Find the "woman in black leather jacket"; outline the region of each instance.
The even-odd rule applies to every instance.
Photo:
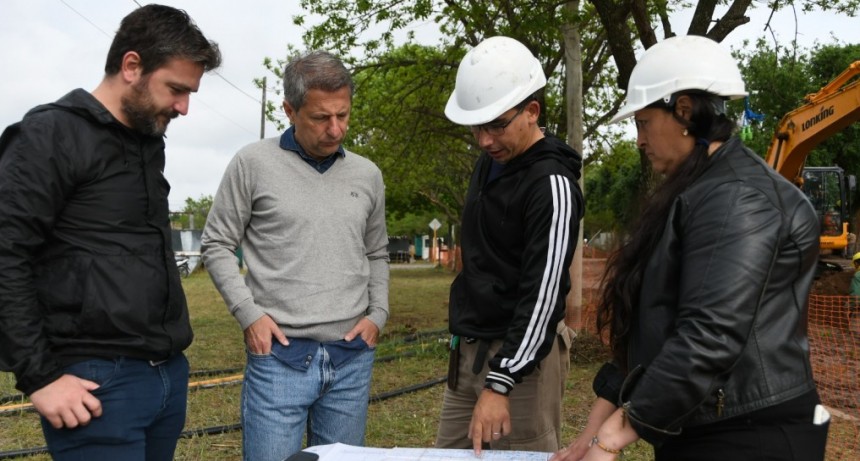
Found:
[[[746,95],[738,67],[727,51],[708,38],[690,36],[669,38],[647,50],[631,74],[626,104],[613,121],[633,115],[638,133],[637,144],[665,180],[652,195],[631,238],[609,259],[602,298],[598,308],[598,328],[607,331],[614,360],[601,369],[593,385],[598,397],[582,434],[552,460],[614,460],[624,447],[641,438],[654,445],[656,460],[823,460],[828,426],[812,377],[806,331],[807,301],[818,255],[819,233],[815,212],[802,193],[731,135],[735,125],[725,116],[725,100]]]

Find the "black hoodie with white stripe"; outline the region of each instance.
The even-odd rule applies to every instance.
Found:
[[[558,323],[564,318],[565,298],[570,288],[569,268],[577,240],[579,222],[584,212],[584,200],[577,181],[581,173],[581,156],[558,138],[548,135],[505,165],[502,171],[488,180],[493,160],[485,153],[479,157],[471,179],[462,220],[461,243],[463,269],[452,284],[449,308],[449,325],[452,335],[487,340],[505,340],[502,348],[489,361],[490,372],[487,379],[510,388],[531,372],[551,349]]]

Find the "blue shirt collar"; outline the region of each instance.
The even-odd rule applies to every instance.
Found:
[[[298,155],[308,164],[321,174],[324,173],[334,164],[338,157],[345,158],[345,151],[342,145],[330,156],[320,161],[307,154],[303,148],[299,145],[295,139],[295,126],[293,125],[281,135],[279,146],[283,149],[295,152]],[[338,153],[341,155],[333,155]]]
[[[289,150],[296,152],[305,160],[316,160],[309,156],[305,151],[297,142],[295,139],[295,126],[293,125],[283,133],[280,138],[279,145],[282,149]],[[342,145],[338,147],[335,153],[339,153],[341,158],[345,157],[345,151]]]

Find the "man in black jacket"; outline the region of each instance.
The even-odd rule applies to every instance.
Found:
[[[446,116],[455,123],[469,126],[482,152],[472,176],[463,213],[461,243],[463,269],[452,284],[449,309],[449,328],[453,335],[448,388],[445,393],[436,445],[445,448],[474,448],[478,455],[484,443],[495,449],[554,451],[561,445],[561,400],[569,364],[570,331],[564,324],[565,299],[570,287],[568,270],[576,244],[579,220],[583,217],[584,201],[577,183],[582,163],[579,154],[555,137],[546,135],[537,124],[541,108],[535,94],[547,84],[539,61],[518,41],[505,37],[491,37],[468,52],[459,66],[455,89],[445,109]]]
[[[27,394],[42,417],[43,432],[53,459],[117,460],[122,459],[171,460],[185,417],[188,364],[182,352],[193,340],[186,303],[172,251],[167,200],[169,187],[162,173],[165,165],[163,136],[170,120],[187,113],[190,93],[198,90],[202,74],[219,66],[221,58],[217,44],[208,40],[183,10],[149,4],[125,16],[108,53],[104,79],[92,93],[77,88],[54,103],[33,108],[20,123],[8,127],[0,140],[0,369],[15,373],[18,389]]]

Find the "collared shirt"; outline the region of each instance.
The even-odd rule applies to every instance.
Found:
[[[293,125],[283,133],[278,144],[282,149],[289,150],[294,152],[321,174],[326,172],[334,163],[338,157],[345,157],[345,151],[341,145],[336,151],[321,161],[317,160],[306,153],[304,149],[299,145],[295,139],[295,126]],[[334,154],[340,154],[339,156]]]
[[[362,337],[358,336],[349,342],[344,340],[321,342],[315,340],[303,338],[288,338],[289,346],[284,346],[273,340],[271,354],[280,361],[291,368],[301,371],[307,371],[320,348],[325,349],[335,369],[354,358],[369,347]]]

